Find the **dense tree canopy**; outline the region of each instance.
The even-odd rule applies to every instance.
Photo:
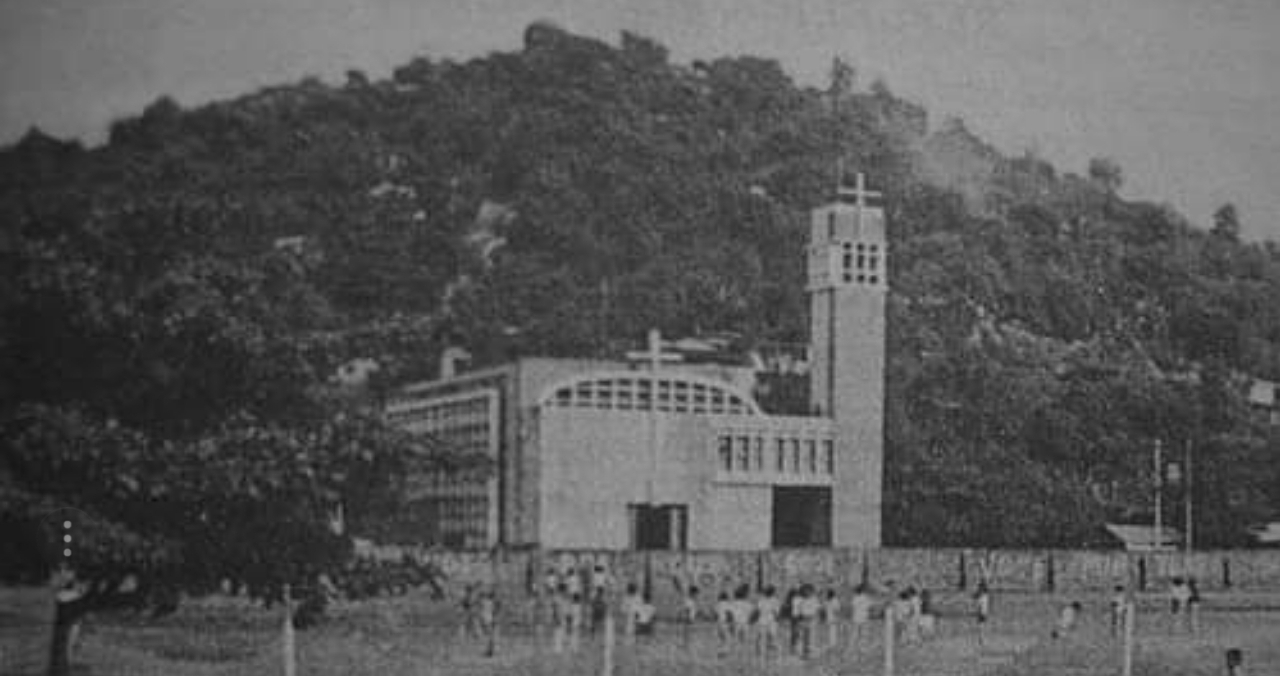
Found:
[[[286,500],[299,515],[395,457],[401,441],[347,410],[326,382],[334,367],[357,356],[377,359],[383,385],[430,375],[445,342],[462,342],[482,364],[516,354],[610,355],[656,326],[669,335],[732,330],[749,343],[805,341],[803,251],[807,211],[829,196],[839,166],[864,171],[886,195],[892,237],[886,533],[893,544],[1094,545],[1106,519],[1150,520],[1150,452],[1155,440],[1197,453],[1198,529],[1205,545],[1239,544],[1245,524],[1278,515],[1277,431],[1260,423],[1243,398],[1250,377],[1280,378],[1280,249],[1202,230],[1165,206],[1122,199],[1122,169],[1112,160],[1096,159],[1077,176],[1030,154],[1008,159],[964,131],[948,148],[958,173],[925,174],[924,112],[880,83],[860,92],[846,65],[829,88],[798,87],[775,61],[747,56],[678,64],[653,40],[627,33],[616,47],[537,23],[527,31],[525,49],[462,62],[417,58],[383,81],[353,73],[341,87],[308,80],[185,111],[166,98],[112,127],[109,144],[90,150],[33,132],[0,155],[0,256],[4,257],[1,406],[19,444],[6,442],[7,485],[44,499],[59,496],[52,476],[58,439],[79,439],[84,473],[125,473],[103,485],[112,498],[91,510],[125,535],[167,541],[163,523],[136,533],[124,515],[161,486],[168,499],[225,485],[224,500]],[[251,481],[217,473],[180,492],[177,474],[127,474],[175,455],[191,466],[246,454],[272,467]],[[363,440],[322,452],[307,450],[348,434]]]

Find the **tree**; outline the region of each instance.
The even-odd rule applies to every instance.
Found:
[[[1114,159],[1102,157],[1095,157],[1089,161],[1088,170],[1089,177],[1104,191],[1109,194],[1115,194],[1123,183],[1123,173],[1121,167]]]
[[[302,271],[283,266],[274,252],[250,258],[227,258],[204,246],[204,216],[192,223],[173,216],[185,211],[129,199],[128,204],[58,221],[43,218],[22,228],[6,227],[0,256],[13,277],[0,290],[0,317],[7,328],[0,349],[7,382],[0,392],[0,541],[33,544],[1,560],[0,578],[31,583],[58,574],[59,591],[49,672],[67,674],[69,629],[87,613],[123,606],[173,609],[179,593],[203,594],[229,583],[267,601],[280,599],[284,586],[313,591],[322,574],[338,571],[348,559],[350,540],[331,529],[330,513],[338,503],[359,511],[395,495],[399,477],[408,472],[483,466],[483,462],[388,427],[376,412],[338,396],[327,383],[329,356],[315,353],[310,336],[318,318],[296,303],[309,285]]]
[[[1212,232],[1215,236],[1233,242],[1238,242],[1240,234],[1240,224],[1236,208],[1233,203],[1225,203],[1214,212]]]

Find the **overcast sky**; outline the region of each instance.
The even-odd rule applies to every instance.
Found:
[[[843,55],[857,67],[862,84],[880,75],[894,91],[926,104],[935,123],[954,115],[1009,154],[1033,149],[1066,170],[1083,172],[1090,156],[1113,156],[1125,170],[1127,196],[1171,202],[1202,226],[1223,201],[1237,203],[1248,238],[1280,238],[1280,0],[54,0],[0,0],[0,143],[12,142],[33,123],[53,134],[100,142],[111,119],[135,113],[164,93],[188,106],[314,75],[337,82],[350,67],[380,78],[415,55],[460,58],[519,48],[524,27],[538,18],[614,42],[623,28],[665,43],[678,60],[746,53],[775,57],[803,84],[821,84],[834,54]]]

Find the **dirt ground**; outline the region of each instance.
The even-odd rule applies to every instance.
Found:
[[[534,610],[525,602],[505,602],[496,656],[485,656],[483,641],[462,637],[454,605],[413,596],[336,606],[321,626],[295,634],[299,676],[563,675],[602,673],[604,645],[601,635],[586,635],[576,653],[553,654],[549,636],[530,621]],[[1105,595],[994,594],[993,621],[979,634],[962,595],[938,593],[939,625],[934,636],[915,642],[898,642],[895,651],[895,674],[940,676],[1089,675],[1121,673],[1122,641],[1111,633]],[[99,676],[257,676],[282,673],[283,650],[281,613],[233,600],[188,601],[177,614],[158,620],[124,616],[93,617],[84,624],[73,658],[76,674]],[[1141,598],[1136,627],[1135,675],[1223,674],[1225,649],[1242,648],[1249,674],[1280,673],[1280,595],[1237,594],[1208,596],[1197,633],[1173,621],[1159,596]],[[810,659],[786,656],[761,659],[745,648],[722,655],[711,623],[703,623],[687,633],[677,624],[659,624],[656,634],[629,644],[620,636],[614,652],[614,675],[671,674],[752,676],[756,674],[883,674],[883,625],[877,622],[856,645],[849,640]],[[0,674],[40,674],[48,633],[38,625],[47,615],[47,590],[0,590]],[[1079,625],[1071,635],[1056,639],[1049,637],[1058,608],[1069,601],[1080,601],[1084,608]]]

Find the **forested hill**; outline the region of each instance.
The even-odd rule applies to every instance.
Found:
[[[0,154],[0,254],[5,260],[2,406],[29,401],[74,402],[122,417],[190,419],[212,396],[271,398],[272,388],[211,388],[171,401],[164,384],[233,377],[219,366],[247,353],[295,378],[323,383],[336,366],[360,356],[376,359],[385,384],[429,375],[444,343],[463,344],[483,363],[512,354],[609,355],[656,326],[669,335],[731,331],[749,344],[806,339],[802,266],[806,212],[830,195],[837,165],[863,171],[886,196],[892,239],[887,536],[895,543],[1069,545],[1095,542],[1104,519],[1150,519],[1151,442],[1197,450],[1197,525],[1204,544],[1240,542],[1247,524],[1280,515],[1280,445],[1243,400],[1248,377],[1280,378],[1280,247],[1240,242],[1234,209],[1223,208],[1211,228],[1199,228],[1165,206],[1124,200],[1121,168],[1102,158],[1076,176],[1033,156],[1005,157],[955,122],[927,135],[924,110],[837,62],[828,88],[801,88],[773,61],[745,56],[679,65],[653,40],[626,33],[613,46],[538,23],[526,30],[524,49],[458,63],[418,57],[381,82],[352,71],[342,87],[309,80],[187,110],[165,98],[111,127],[109,142],[92,150],[33,131]],[[271,368],[263,365],[244,377],[270,382]]]

